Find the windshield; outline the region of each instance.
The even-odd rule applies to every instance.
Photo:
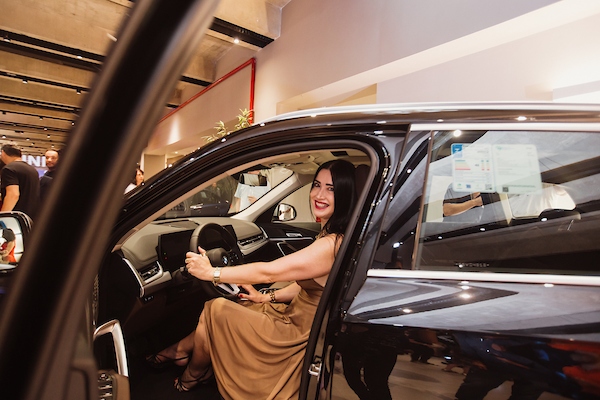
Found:
[[[261,166],[254,169],[227,176],[205,188],[192,194],[183,201],[157,219],[167,219],[183,217],[208,216],[225,216],[242,211],[248,207],[294,173],[290,170],[280,166],[271,168]]]

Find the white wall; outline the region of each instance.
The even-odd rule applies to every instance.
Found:
[[[327,0],[293,0],[283,9],[282,36],[257,54],[256,122],[283,112],[313,107],[335,105],[371,86],[376,85],[376,103],[457,100],[552,100],[554,88],[580,83],[600,81],[599,52],[596,43],[599,33],[600,0],[546,0],[532,1],[510,0]]]
[[[600,0],[295,0],[283,7],[281,36],[256,54],[255,122],[289,111],[332,105],[401,102],[540,100],[561,100],[584,99],[600,103],[600,50],[596,42],[600,35]],[[182,153],[202,144],[202,136],[214,132],[213,127],[218,120],[233,121],[241,108],[248,107],[249,68],[236,79],[180,110],[173,117],[159,125],[147,150],[147,154],[159,154],[183,149]],[[219,63],[217,77],[222,76],[254,55],[245,48],[229,51]]]

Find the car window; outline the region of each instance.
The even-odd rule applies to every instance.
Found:
[[[435,133],[427,170],[415,268],[419,269],[481,271],[496,271],[556,273],[597,273],[600,244],[596,238],[600,235],[600,134],[584,132],[473,131],[446,131]]]
[[[182,217],[207,216],[224,216],[242,211],[248,207],[293,174],[291,170],[278,166],[270,168],[260,166],[232,175],[228,175],[200,191],[196,192],[158,218],[159,219],[166,219]]]

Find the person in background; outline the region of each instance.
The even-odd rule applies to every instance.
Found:
[[[22,161],[22,155],[21,150],[11,144],[6,144],[1,147],[0,156],[1,160],[6,164],[0,175],[0,193],[2,197],[2,206],[0,211],[20,211],[25,213],[32,219],[36,217],[40,202],[40,196],[39,192],[40,188],[39,177],[37,170],[32,166]]]
[[[125,190],[125,194],[126,193],[134,189],[138,186],[143,185],[144,181],[144,172],[141,168],[137,167],[135,171],[135,173],[132,180]]]
[[[0,229],[0,263],[9,264],[14,264],[17,262],[14,253],[16,245],[16,237],[12,229],[8,228]]]
[[[42,204],[45,202],[47,196],[48,190],[52,182],[55,175],[60,153],[54,149],[50,149],[45,152],[46,166],[48,169],[44,175],[40,179],[40,200]]]

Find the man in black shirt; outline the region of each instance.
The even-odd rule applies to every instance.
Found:
[[[56,170],[57,165],[59,158],[59,152],[52,149],[50,149],[45,152],[46,166],[48,170],[40,179],[40,199],[42,203],[45,201],[49,188],[53,180]]]
[[[20,211],[25,213],[34,220],[39,207],[39,176],[35,168],[22,161],[22,157],[21,150],[11,145],[7,144],[2,146],[0,153],[0,158],[6,165],[2,170],[0,177],[0,193],[2,197],[2,206],[0,211]]]

